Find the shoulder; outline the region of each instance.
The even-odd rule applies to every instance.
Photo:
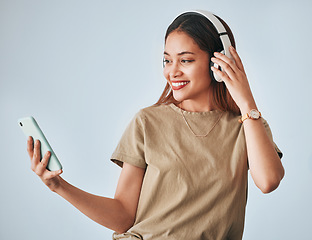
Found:
[[[225,111],[223,112],[224,116],[222,118],[222,124],[226,125],[230,125],[231,127],[240,128],[241,128],[242,124],[240,122],[239,124],[240,115],[237,114],[230,111]]]
[[[146,107],[143,108],[136,112],[136,113],[132,121],[135,125],[139,125],[144,129],[154,130],[155,125],[156,126],[160,126],[164,123],[169,121],[169,122],[175,117],[175,113],[171,106],[169,105],[163,104],[159,104],[161,105],[153,105]]]
[[[160,105],[152,105],[141,109],[137,112],[135,116],[143,120],[147,120],[157,118],[159,118],[165,114],[172,112],[172,107],[171,109],[170,105],[162,104],[158,104]]]

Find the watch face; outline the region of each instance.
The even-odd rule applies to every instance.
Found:
[[[259,111],[258,111],[254,109],[250,111],[250,117],[253,119],[257,119],[261,116],[260,115]]]

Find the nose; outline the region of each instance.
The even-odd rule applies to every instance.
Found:
[[[177,63],[174,64],[173,63],[169,71],[170,80],[171,79],[173,79],[181,76],[182,74],[182,72],[179,67]]]

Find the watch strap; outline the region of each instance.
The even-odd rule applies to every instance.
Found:
[[[253,118],[250,114],[251,113],[246,113],[245,115],[241,115],[243,116],[238,120],[241,124],[242,123],[247,119],[251,119],[256,120],[260,118],[261,118],[261,112],[260,112],[257,110],[253,109],[249,112],[256,111],[260,114],[259,115],[257,118]]]
[[[243,114],[242,116],[239,120],[240,123],[242,123],[247,119],[249,118],[249,114],[247,112],[244,116]]]

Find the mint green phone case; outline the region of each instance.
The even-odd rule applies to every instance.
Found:
[[[41,157],[43,157],[46,152],[49,151],[51,152],[51,156],[49,160],[49,162],[47,166],[47,170],[54,171],[62,169],[62,166],[59,161],[53,150],[49,144],[47,140],[36,121],[33,117],[26,117],[18,120],[18,123],[22,130],[26,136],[26,137],[31,136],[33,137],[34,141],[38,139],[41,143]]]

